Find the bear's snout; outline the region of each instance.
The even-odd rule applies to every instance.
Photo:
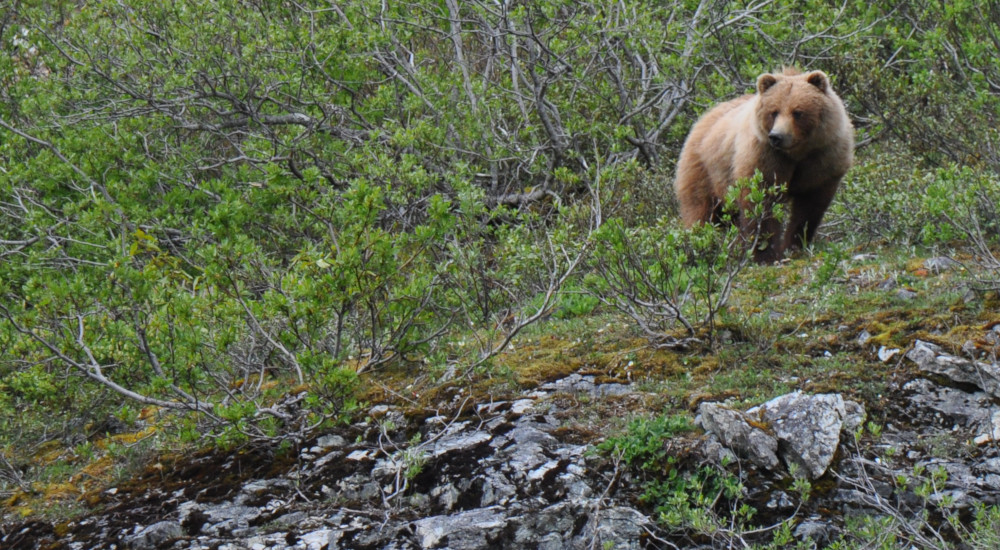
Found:
[[[779,149],[787,147],[787,146],[790,141],[790,136],[786,134],[774,131],[769,133],[768,138],[771,146]]]

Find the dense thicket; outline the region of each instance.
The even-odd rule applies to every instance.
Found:
[[[1000,5],[995,2],[733,2],[717,0],[665,2],[354,1],[342,3],[265,1],[12,1],[0,18],[0,141],[0,416],[4,435],[36,430],[16,410],[55,411],[64,423],[114,411],[126,418],[142,405],[199,411],[223,438],[280,437],[335,418],[351,407],[356,373],[389,364],[410,365],[416,377],[431,369],[467,373],[504,346],[523,325],[548,314],[558,291],[585,267],[599,227],[615,219],[603,239],[643,225],[644,235],[671,216],[668,184],[676,152],[696,114],[719,99],[746,90],[758,73],[788,64],[829,71],[854,117],[862,146],[900,144],[929,164],[959,163],[988,174],[1000,167],[996,146],[1000,98]],[[674,298],[691,295],[691,276],[651,283]],[[476,344],[459,349],[447,338],[458,330]],[[614,283],[592,286],[612,304]],[[600,263],[615,258],[613,247],[599,250]],[[666,320],[686,320],[682,311],[667,311]]]

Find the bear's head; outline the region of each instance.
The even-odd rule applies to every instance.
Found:
[[[759,137],[766,140],[770,146],[788,156],[800,157],[823,145],[817,142],[825,138],[825,133],[819,130],[827,116],[832,103],[839,100],[832,91],[827,75],[820,70],[802,74],[787,68],[783,74],[761,74],[757,80],[758,101],[756,111]]]

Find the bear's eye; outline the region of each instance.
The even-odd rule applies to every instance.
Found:
[[[772,120],[776,119],[779,113],[779,111],[773,111],[770,115],[772,119]]]
[[[795,120],[800,120],[804,115],[805,114],[801,111],[795,110],[792,114]]]

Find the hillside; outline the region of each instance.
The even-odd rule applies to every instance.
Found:
[[[201,548],[683,547],[994,548],[1000,519],[1000,456],[996,442],[1000,333],[1000,67],[1000,13],[986,4],[732,3],[444,2],[431,3],[147,2],[13,2],[0,23],[0,213],[0,546],[20,548]],[[855,161],[811,247],[773,265],[756,265],[732,225],[682,229],[671,187],[678,151],[700,112],[754,88],[757,75],[787,65],[826,71],[855,125]],[[815,474],[788,453],[798,436],[781,436],[784,419],[746,410],[796,392],[838,403],[829,459]],[[775,446],[771,455],[745,445],[718,423],[716,404],[746,438]]]

